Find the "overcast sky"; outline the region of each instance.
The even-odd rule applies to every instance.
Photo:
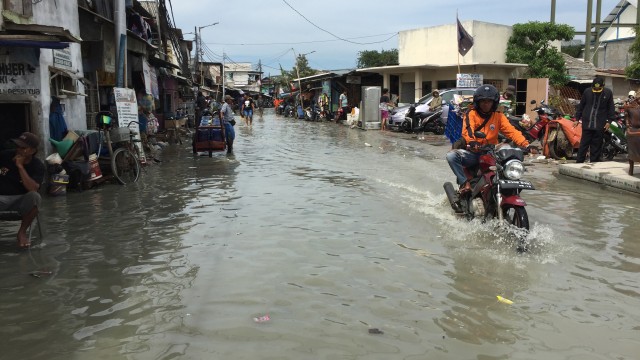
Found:
[[[499,1],[465,0],[398,0],[394,1],[366,0],[246,0],[237,2],[204,0],[167,0],[167,7],[171,3],[176,26],[185,32],[193,32],[195,27],[200,27],[220,22],[216,25],[200,29],[204,45],[203,61],[222,62],[223,52],[232,62],[251,62],[255,66],[261,61],[265,75],[278,75],[280,64],[286,70],[292,70],[295,54],[313,53],[306,55],[310,66],[315,69],[331,70],[355,68],[359,50],[386,50],[398,48],[398,31],[455,23],[456,10],[461,21],[474,20],[507,25],[532,21],[549,21],[551,0],[521,0]],[[571,25],[578,31],[585,31],[587,0],[557,0],[556,22]],[[602,19],[611,12],[620,0],[602,0]],[[597,0],[594,0],[593,18],[595,19]],[[192,34],[184,38],[193,38]]]

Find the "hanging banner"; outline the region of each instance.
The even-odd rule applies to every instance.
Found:
[[[145,90],[145,94],[152,95],[154,99],[159,99],[159,91],[157,75],[156,68],[152,67],[147,60],[148,59],[143,59],[143,71]]]
[[[114,96],[116,105],[117,115],[119,127],[127,127],[136,132],[134,139],[140,142],[140,131],[138,123],[132,123],[130,127],[129,124],[133,121],[138,121],[138,105],[134,89],[120,88],[114,87]],[[142,163],[146,163],[146,157],[142,146],[138,146],[138,155]]]
[[[143,69],[143,74],[145,90],[145,94],[151,95],[152,93],[151,80],[151,67],[147,59],[143,59],[142,61]]]

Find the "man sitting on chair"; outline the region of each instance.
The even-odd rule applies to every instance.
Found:
[[[0,211],[16,211],[23,217],[17,236],[19,248],[27,248],[31,245],[27,236],[26,231],[37,215],[41,200],[41,196],[38,191],[45,175],[45,167],[42,161],[34,156],[38,149],[40,142],[39,138],[33,133],[25,132],[18,138],[13,140],[17,147],[15,150],[5,150],[0,153]]]

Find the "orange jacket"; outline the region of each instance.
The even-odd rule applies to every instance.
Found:
[[[501,132],[510,139],[513,140],[516,145],[523,147],[527,147],[529,143],[523,135],[509,123],[508,119],[500,112],[493,112],[493,113],[490,119],[483,128],[477,129],[485,120],[474,110],[470,110],[468,114],[472,134],[478,129],[486,134],[486,139],[481,139],[469,137],[467,128],[466,115],[463,116],[462,135],[468,144],[472,141],[478,142],[483,145],[490,144],[498,144],[498,133]]]

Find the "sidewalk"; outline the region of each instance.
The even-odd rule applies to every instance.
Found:
[[[608,162],[598,162],[593,164],[587,163],[578,164],[574,163],[566,164],[559,164],[559,171],[560,174],[572,177],[579,178],[590,181],[639,194],[640,194],[640,164],[635,164],[633,176],[628,175],[629,164],[626,162],[606,161]]]

